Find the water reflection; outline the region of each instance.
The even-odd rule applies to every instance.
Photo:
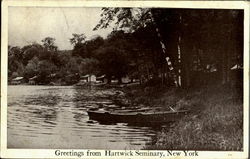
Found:
[[[108,110],[123,109],[126,104],[126,100],[123,93],[113,89],[103,90],[105,89],[84,89],[79,87],[67,86],[8,86],[8,137],[7,144],[8,148],[77,148],[114,149],[140,149],[147,144],[151,144],[157,131],[151,127],[132,126],[125,123],[111,124],[107,125],[101,124],[99,122],[89,120],[86,110],[89,108],[100,108]]]

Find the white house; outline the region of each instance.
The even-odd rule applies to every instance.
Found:
[[[81,76],[81,77],[80,81],[83,82],[96,82],[96,76],[95,75],[91,75],[87,74],[88,75]]]

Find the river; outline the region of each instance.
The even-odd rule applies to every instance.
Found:
[[[8,86],[8,98],[7,131],[7,148],[22,148],[37,149],[41,148],[46,149],[68,149],[66,148],[75,149],[141,149],[146,145],[152,143],[158,131],[152,127],[130,126],[125,123],[121,123],[106,125],[101,124],[96,121],[90,121],[86,110],[91,107],[112,108],[121,108],[122,106],[117,105],[113,98],[109,98],[114,94],[115,89],[85,88],[73,86],[36,86],[19,85],[15,86]]]

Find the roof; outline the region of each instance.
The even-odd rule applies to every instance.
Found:
[[[13,79],[12,80],[16,81],[21,80],[24,78],[22,77],[17,77]]]
[[[87,75],[81,76],[81,78],[85,78],[89,77],[88,73]]]
[[[97,77],[97,79],[100,79],[105,78],[105,75],[104,75]]]
[[[80,77],[83,78],[87,78],[92,76],[96,76],[92,74],[88,74]]]
[[[243,67],[238,64],[234,65],[231,69],[232,70],[243,69]]]
[[[33,76],[35,77],[29,78],[29,80],[33,80],[37,78],[37,76]]]

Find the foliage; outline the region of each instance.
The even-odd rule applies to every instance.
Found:
[[[105,40],[99,36],[97,36],[94,38],[74,47],[72,55],[80,57],[79,56],[83,58],[80,67],[80,74],[84,75],[85,74],[100,74],[98,75],[105,74],[111,81],[111,77],[114,77],[120,79],[128,73],[129,62],[130,56],[129,48],[129,44],[131,45],[128,39],[125,39],[129,36],[123,32],[117,32],[113,31]]]
[[[79,73],[79,69],[81,62],[81,58],[79,57],[72,57],[74,58],[70,58],[66,65],[65,64],[66,69],[65,71],[68,75],[71,74]]]
[[[99,36],[94,37],[93,39],[86,41],[86,52],[84,56],[82,57],[84,58],[88,58],[92,57],[96,58],[94,52],[103,45],[105,40],[101,37]]]
[[[41,60],[43,61],[39,61],[38,66],[38,71],[39,77],[38,82],[41,83],[48,84],[50,81],[50,77],[49,77],[51,74],[56,72],[56,67],[51,61],[45,60]]]
[[[152,28],[143,36],[147,36],[151,33],[155,34],[154,44],[160,44],[160,40],[166,44],[167,53],[171,60],[177,75],[181,77],[182,83],[187,86],[191,86],[191,79],[196,77],[192,76],[193,66],[198,67],[200,71],[206,72],[208,67],[214,65],[218,71],[220,77],[218,78],[223,84],[229,81],[230,68],[237,63],[234,61],[243,62],[235,59],[242,59],[243,45],[242,41],[243,37],[243,19],[242,12],[235,10],[198,10],[176,9],[166,9],[154,8],[150,9],[146,8],[104,8],[99,22],[94,29],[97,29],[109,27],[111,24],[115,24],[115,30],[122,30],[136,34],[146,29]],[[159,55],[164,52],[158,48],[155,55],[151,50],[149,54],[150,54],[161,62],[157,62],[162,66],[156,66],[156,72],[164,67],[164,59],[166,55]],[[146,52],[146,49],[151,45],[145,45],[142,52]],[[142,41],[149,42],[145,37]],[[180,69],[182,73],[178,74],[178,69]],[[159,32],[154,31],[156,28]],[[159,34],[160,38],[155,35]]]
[[[23,47],[22,49],[23,53],[23,61],[24,65],[27,65],[28,61],[32,59],[32,58],[36,56],[37,57],[41,55],[39,54],[43,54],[41,52],[43,51],[43,47],[41,45],[37,44],[31,44],[33,45],[28,45]]]
[[[165,44],[167,54],[170,58],[174,68],[175,74],[179,76],[183,85],[190,86],[194,86],[198,83],[202,84],[206,83],[208,77],[217,76],[212,80],[223,83],[232,81],[230,74],[230,68],[236,64],[243,65],[243,13],[238,10],[198,10],[176,9],[146,8],[104,8],[99,22],[94,29],[99,29],[108,27],[114,25],[114,30],[104,39],[98,35],[87,41],[85,34],[73,34],[69,41],[73,46],[73,50],[66,53],[58,50],[54,38],[48,36],[42,40],[42,44],[33,43],[22,48],[8,46],[8,75],[11,79],[13,73],[20,76],[24,75],[26,80],[34,75],[38,75],[42,72],[36,63],[42,61],[47,61],[46,66],[53,68],[53,71],[47,70],[50,73],[56,73],[60,78],[73,74],[94,74],[101,75],[105,74],[109,79],[114,78],[120,79],[125,76],[140,79],[141,83],[152,81],[158,81],[161,77],[162,84],[167,83],[173,83],[166,62],[166,54],[163,54],[162,45],[160,41]],[[210,73],[212,67],[217,73]]]
[[[115,30],[122,29],[132,32],[140,28],[142,28],[152,23],[152,20],[150,15],[151,9],[147,8],[107,8],[103,7],[102,10],[101,18],[99,22],[94,29],[95,30],[102,28],[106,28],[110,26],[110,24],[114,22],[115,26]]]
[[[81,56],[83,58],[90,58],[95,56],[93,52],[101,46],[103,45],[104,41],[104,39],[102,37],[98,36],[94,38],[84,42],[85,43],[78,43],[75,45],[74,46],[72,54],[74,56]]]
[[[13,77],[21,76],[23,72],[22,73],[23,69],[23,65],[22,63],[23,57],[22,52],[20,47],[13,47],[9,46],[8,49],[8,76],[10,77],[13,75]],[[13,73],[14,73],[15,73],[14,75]]]
[[[110,46],[111,47],[102,47],[102,48],[98,50],[97,55],[98,53],[98,58],[100,62],[100,68],[101,73],[106,75],[107,77],[107,78],[111,79],[112,76],[115,76],[116,78],[120,78],[124,76],[127,72],[127,62],[125,57],[124,52],[120,52],[122,51],[114,47]],[[118,68],[120,69],[117,69]]]
[[[99,70],[98,66],[99,68],[99,61],[93,58],[85,58],[81,61],[80,68],[80,74],[82,75],[91,74],[95,74],[95,75],[99,73],[98,70]]]
[[[55,46],[55,38],[49,37],[47,37],[42,40],[42,41],[44,48],[48,51],[56,51],[57,50],[57,46]]]
[[[37,76],[38,77],[37,82],[40,83],[47,83],[51,80],[47,77],[51,74],[54,73],[59,69],[57,68],[63,65],[61,60],[62,59],[58,58],[57,46],[55,46],[55,39],[53,38],[48,37],[42,40],[43,44],[44,45],[42,45],[35,43],[27,45],[22,48],[9,46],[8,49],[8,60],[9,64],[8,71],[8,75],[10,80],[15,77],[18,76],[23,76],[26,81],[35,76]]]
[[[86,37],[84,34],[73,34],[71,35],[74,37],[70,38],[70,43],[74,46],[79,45],[77,44],[81,44],[85,41]]]
[[[38,74],[39,70],[38,63],[39,65],[39,60],[36,56],[32,58],[28,63],[25,68],[25,77],[27,78],[31,78]]]

